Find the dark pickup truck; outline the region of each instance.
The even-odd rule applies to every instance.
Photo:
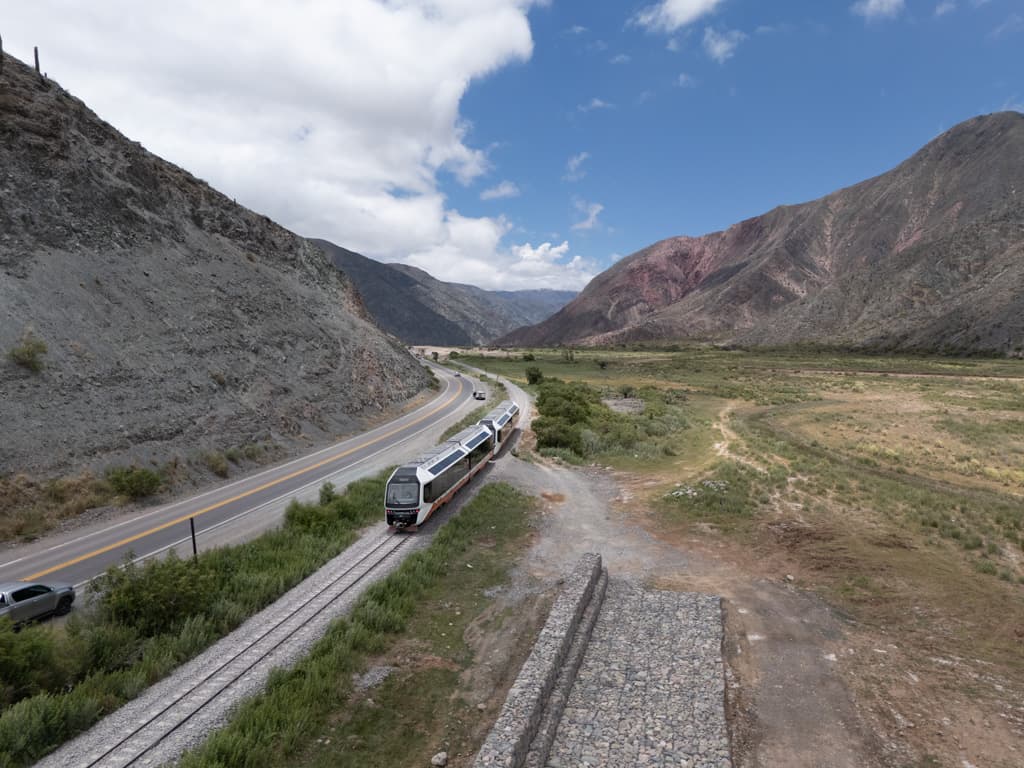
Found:
[[[33,582],[9,582],[0,584],[0,619],[7,616],[16,626],[55,614],[60,615],[68,613],[75,598],[74,588],[70,585],[60,584],[49,585]]]

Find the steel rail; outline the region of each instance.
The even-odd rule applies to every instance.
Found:
[[[86,768],[103,765],[129,766],[137,763],[161,743],[229,689],[299,632],[306,624],[348,593],[411,539],[408,535],[388,533],[370,545],[370,549],[319,588],[300,605],[236,651],[226,660],[207,672],[187,689],[175,694],[171,701],[132,727],[131,731],[100,754],[90,756]],[[159,727],[159,734],[144,735],[153,726]],[[187,712],[175,715],[172,710],[184,706]],[[335,588],[345,580],[350,580],[339,591]],[[171,721],[159,723],[165,718]]]

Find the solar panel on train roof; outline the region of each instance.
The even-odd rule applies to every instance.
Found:
[[[462,442],[470,438],[484,428],[478,425],[474,425],[463,430],[450,438],[447,442],[449,443]]]
[[[425,468],[427,472],[437,475],[466,456],[466,452],[462,450],[458,450],[450,455]]]
[[[490,432],[485,432],[477,435],[476,437],[472,438],[465,443],[465,447],[471,450],[477,447],[484,442],[490,437]]]
[[[425,451],[410,462],[410,464],[419,466],[438,458],[445,453],[452,450],[453,446],[446,444],[434,447]]]

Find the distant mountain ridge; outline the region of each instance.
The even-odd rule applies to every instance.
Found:
[[[404,348],[372,324],[351,283],[303,238],[240,206],[195,177],[125,138],[66,90],[5,54],[0,91],[0,397],[3,406],[0,475],[24,472],[36,477],[130,462],[154,467],[255,442],[271,441],[287,449],[308,448],[310,441],[331,439],[430,385],[430,376]],[[42,370],[33,372],[7,356],[28,335],[46,345]]]
[[[398,263],[382,263],[324,240],[315,238],[310,241],[320,247],[333,263],[353,281],[368,311],[380,327],[410,345],[471,346],[485,344],[519,327],[538,323],[553,314],[576,296],[576,292],[551,290],[489,291],[474,286],[437,280],[422,269]]]
[[[1024,114],[1004,112],[970,119],[941,135],[892,171],[808,203],[782,207],[704,237],[670,237],[629,256],[594,278],[576,299],[543,323],[508,334],[498,343],[527,345],[610,344],[644,340],[699,339],[758,345],[809,343],[876,349],[1021,354],[1024,343]]]

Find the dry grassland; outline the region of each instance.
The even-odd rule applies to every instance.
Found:
[[[1024,365],[1018,361],[843,356],[829,353],[751,353],[695,348],[676,351],[577,351],[573,362],[557,351],[533,351],[535,361],[521,362],[519,353],[468,361],[522,381],[525,365],[539,366],[546,376],[587,381],[612,398],[626,387],[642,394],[674,392],[688,426],[672,436],[678,448],[674,457],[634,450],[601,456],[597,460],[627,473],[652,533],[683,548],[699,548],[731,563],[751,577],[779,580],[822,597],[847,622],[843,639],[821,653],[836,662],[868,727],[909,765],[961,765],[968,755],[981,755],[986,766],[1024,765]]]

